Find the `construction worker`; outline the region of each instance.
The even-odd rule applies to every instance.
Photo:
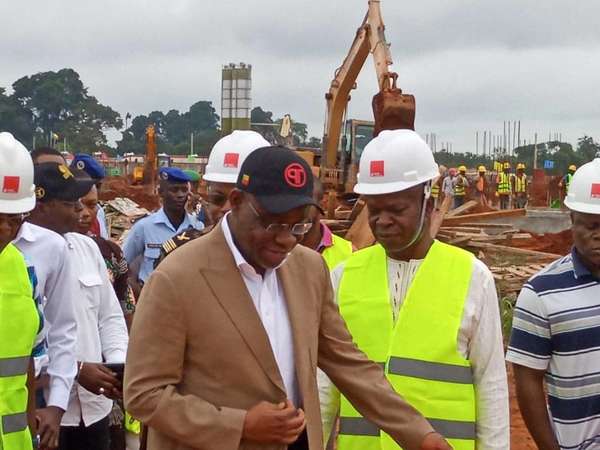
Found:
[[[568,173],[565,175],[563,177],[559,183],[559,187],[563,192],[564,197],[568,196],[569,187],[573,178],[574,174],[575,173],[577,169],[576,165],[571,164],[568,168]]]
[[[11,242],[20,227],[24,215],[28,214],[35,206],[35,188],[33,182],[33,164],[27,149],[9,133],[0,133],[0,228],[0,448],[7,449],[29,450],[37,447],[37,439],[33,439],[31,432],[35,430],[34,371],[32,355],[40,323],[40,317],[34,301],[32,287],[24,257]]]
[[[448,171],[448,174],[444,179],[442,183],[443,203],[449,203],[449,209],[452,209],[454,206],[454,180],[457,175],[457,168],[450,168]]]
[[[244,130],[236,130],[220,139],[213,147],[210,153],[203,180],[207,182],[207,197],[203,202],[203,218],[206,228],[202,230],[190,228],[172,237],[163,243],[159,257],[155,263],[155,267],[170,253],[184,244],[204,234],[212,229],[231,208],[228,198],[230,193],[235,187],[241,165],[248,155],[258,148],[265,147],[271,145],[258,132]]]
[[[86,154],[76,154],[70,166],[72,168],[76,168],[85,172],[94,180],[98,194],[101,190],[102,183],[106,175],[104,167],[94,158],[90,155]],[[105,213],[100,204],[98,203],[96,217],[90,231],[93,235],[99,236],[105,239],[109,239],[109,235],[108,230]]]
[[[503,343],[496,291],[493,276],[486,266],[469,252],[434,240],[428,232],[433,207],[430,197],[430,186],[438,171],[431,151],[423,139],[411,130],[384,130],[366,146],[361,157],[356,193],[363,195],[368,209],[369,225],[379,243],[353,253],[347,261],[332,271],[332,280],[340,310],[357,346],[371,359],[383,365],[389,380],[396,390],[427,418],[456,450],[475,449],[509,449],[509,414],[507,380],[503,356]],[[397,449],[388,436],[362,417],[346,398],[334,395],[336,390],[331,386],[330,404],[321,405],[325,422],[340,408],[338,450],[384,450]]]
[[[159,257],[162,244],[175,234],[182,232],[190,227],[200,230],[204,229],[204,224],[195,217],[186,212],[185,207],[189,194],[189,178],[181,169],[172,167],[162,167],[159,172],[160,182],[158,192],[162,202],[162,207],[155,213],[138,221],[132,228],[126,238],[123,248],[123,253],[130,267],[138,257],[143,256],[138,276],[139,286],[133,287],[137,298],[142,287],[153,270],[155,261]]]
[[[486,179],[486,170],[485,166],[481,165],[478,168],[478,172],[477,181],[475,186],[477,195],[479,199],[480,205],[487,207],[488,205],[486,194],[488,183]]]
[[[440,192],[442,189],[442,184],[447,173],[447,167],[440,165],[439,168],[439,176],[433,181],[432,186],[432,191],[431,195],[434,200],[434,206],[436,210],[439,209],[441,201]]]
[[[514,207],[517,209],[525,208],[527,206],[528,198],[529,187],[527,177],[525,173],[525,163],[518,163],[516,168],[517,172],[513,179],[514,193]]]
[[[569,449],[596,449],[600,440],[600,421],[598,415],[600,388],[597,378],[600,368],[598,344],[600,340],[600,224],[600,157],[578,168],[570,180],[569,189],[565,204],[571,212],[573,247],[569,254],[555,261],[528,280],[518,296],[513,321],[511,337],[506,359],[513,364],[518,402],[525,422],[538,448],[550,450]]]
[[[496,180],[497,186],[497,190],[496,194],[499,198],[500,202],[500,209],[504,210],[509,208],[510,200],[512,193],[512,187],[510,169],[511,171],[511,166],[509,162],[505,162],[503,165],[503,171],[498,173]]]
[[[454,196],[454,207],[457,208],[463,205],[465,200],[466,192],[469,185],[469,182],[466,176],[466,166],[462,165],[458,169],[458,174],[453,182]]]

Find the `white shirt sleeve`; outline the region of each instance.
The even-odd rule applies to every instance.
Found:
[[[120,363],[125,362],[128,343],[128,333],[122,310],[111,283],[108,277],[106,266],[100,251],[96,247],[94,255],[97,261],[98,271],[102,280],[101,293],[98,321],[98,329],[100,337],[102,352],[105,361],[111,363]]]
[[[70,391],[77,372],[76,351],[76,339],[77,335],[75,311],[73,305],[78,292],[77,281],[72,265],[68,257],[67,244],[65,241],[62,251],[56,256],[57,260],[56,270],[52,272],[47,280],[45,293],[47,301],[44,311],[44,315],[49,324],[48,335],[48,351],[49,363],[47,371],[50,377],[48,406],[57,406],[64,410],[68,407]]]
[[[504,361],[504,350],[498,302],[493,276],[487,267],[480,261],[475,259],[472,278],[467,300],[475,307],[475,313],[472,317],[470,325],[463,322],[467,329],[471,329],[468,345],[468,358],[472,366],[476,394],[477,412],[477,450],[506,449],[510,447],[509,436],[509,406],[506,367]]]

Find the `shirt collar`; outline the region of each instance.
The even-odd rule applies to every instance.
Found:
[[[152,217],[153,223],[162,223],[173,229],[177,230],[170,221],[164,210],[162,206]],[[187,228],[191,224],[191,220],[187,212],[185,212],[184,219],[179,228]]]
[[[247,262],[235,244],[231,230],[228,224],[228,218],[231,212],[227,212],[221,221],[221,227],[228,246],[233,256],[238,269],[244,273],[250,273],[256,276],[261,276],[256,271],[252,265]],[[284,259],[282,263],[273,269],[268,269],[264,272],[266,276],[273,272],[284,264],[286,260]]]
[[[318,252],[322,252],[325,249],[333,246],[333,234],[331,230],[325,224],[321,223],[320,224],[321,233],[322,237],[317,249]]]
[[[584,264],[577,251],[574,245],[571,250],[571,256],[574,272],[575,279],[586,276],[590,276],[593,274],[589,270]]]
[[[21,226],[17,235],[13,241],[15,243],[21,241],[19,240],[24,240],[30,242],[35,242],[35,237],[31,224],[27,222],[23,222]]]

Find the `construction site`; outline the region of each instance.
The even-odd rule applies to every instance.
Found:
[[[322,80],[325,106],[324,129],[320,148],[294,144],[292,133],[294,118],[287,114],[281,122],[258,123],[251,120],[253,78],[253,65],[246,63],[228,63],[221,67],[220,139],[238,130],[254,130],[271,144],[290,148],[306,162],[325,190],[319,204],[322,209],[322,223],[336,235],[350,242],[355,252],[378,244],[369,220],[366,196],[356,193],[361,157],[366,146],[385,130],[415,130],[419,99],[400,88],[402,61],[394,62],[386,33],[380,0],[366,2],[366,12],[346,55],[340,55],[339,65],[329,80]],[[439,176],[424,184],[425,201],[430,200],[432,205],[428,228],[420,231],[438,241],[468,251],[487,266],[492,273],[497,293],[505,352],[508,348],[517,297],[528,280],[553,262],[571,253],[573,247],[572,214],[564,203],[575,168],[570,161],[568,172],[559,173],[540,162],[536,135],[531,162],[519,159],[511,142],[509,122],[507,139],[493,138],[486,131],[483,157],[488,165],[461,163],[449,168],[437,156],[433,135],[422,136],[432,151],[439,169]],[[190,184],[186,212],[198,217],[210,207],[210,180],[204,180],[210,156],[200,156],[194,153],[193,133],[189,154],[166,154],[154,123],[149,120],[145,125],[145,145],[134,152],[113,156],[99,152],[91,155],[105,170],[106,176],[98,186],[99,207],[104,211],[109,239],[122,248],[136,223],[162,209],[160,189],[162,169],[178,168],[197,177]],[[518,404],[512,365],[507,362],[510,402],[510,448],[514,450],[533,450],[538,448],[526,426]],[[349,107],[360,74],[369,58],[376,73],[377,85],[364,87],[372,91],[372,117],[349,117]],[[69,165],[75,155],[64,150],[63,156]],[[337,449],[340,444],[330,441],[328,449]],[[552,148],[550,136],[544,148]],[[513,124],[513,143],[518,128]]]

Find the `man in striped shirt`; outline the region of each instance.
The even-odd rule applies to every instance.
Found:
[[[600,447],[600,159],[596,158],[576,172],[565,204],[571,211],[574,246],[570,254],[556,261],[529,280],[524,286],[517,300],[507,360],[513,363],[519,403],[523,417],[540,450],[577,449],[592,449]],[[544,379],[546,383],[549,416],[547,412]]]

